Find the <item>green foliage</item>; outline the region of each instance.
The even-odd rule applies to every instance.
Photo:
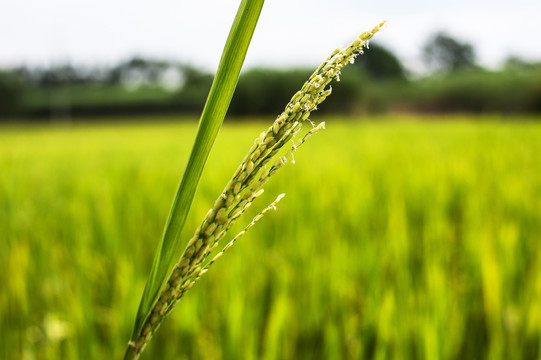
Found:
[[[535,70],[524,72],[508,71],[493,72],[480,70],[472,71],[468,70],[441,77],[433,77],[422,80],[417,85],[410,88],[411,92],[404,94],[404,102],[408,102],[422,111],[444,112],[497,113],[538,113],[541,109],[541,71]]]
[[[257,68],[245,72],[240,76],[238,87],[233,98],[230,109],[230,113],[236,115],[271,114],[279,114],[290,99],[293,94],[298,91],[314,70],[312,69],[299,69],[285,70]]]
[[[127,349],[125,359],[136,359],[142,349],[131,342],[147,336],[143,324],[149,315],[169,272],[181,254],[181,248],[183,244],[180,237],[208,157],[231,101],[246,54],[262,8],[264,0],[243,0],[240,4],[224,48],[219,65],[200,118],[198,129],[190,156],[176,194],[160,241],[157,248],[154,259],[142,297],[135,321],[133,333],[130,339],[130,345]],[[142,345],[149,341],[150,334]]]
[[[475,67],[475,55],[473,47],[469,44],[461,42],[444,33],[441,32],[434,35],[428,42],[423,49],[423,55],[427,64],[437,70],[442,71],[452,72],[463,69]]]
[[[541,251],[539,244],[541,225],[541,177],[539,161],[541,129],[538,117],[506,122],[499,118],[447,117],[445,122],[428,122],[437,118],[403,117],[391,122],[388,118],[371,118],[362,123],[328,117],[326,134],[311,139],[311,149],[296,154],[297,164],[285,167],[283,176],[272,179],[262,201],[254,203],[240,229],[280,192],[287,192],[278,211],[260,221],[191,291],[147,349],[142,359],[368,359],[383,358],[426,359],[535,359],[540,357],[541,321]],[[151,123],[57,127],[1,127],[0,135],[0,217],[0,262],[3,270],[0,274],[0,359],[94,359],[121,358],[139,299],[133,296],[134,288],[142,289],[172,193],[177,185],[179,169],[186,161],[196,129],[192,122],[170,123]],[[260,129],[262,123],[230,124],[224,126],[208,165],[213,169],[203,181],[185,228],[193,232]]]
[[[451,74],[437,74],[420,79],[407,81],[400,78],[375,79],[362,70],[354,66],[346,68],[340,82],[333,85],[334,96],[330,97],[321,112],[334,113],[357,113],[407,110],[417,112],[444,112],[541,113],[541,69],[538,64],[513,61],[503,70],[491,71],[476,68],[457,71]],[[51,115],[51,111],[66,104],[58,99],[70,99],[68,106],[71,115],[138,114],[166,112],[195,113],[202,107],[212,81],[212,76],[193,69],[187,69],[183,88],[173,93],[160,88],[143,87],[129,92],[121,87],[107,87],[97,86],[87,87],[75,86],[47,91],[33,90],[21,93],[21,108],[27,109],[27,115]],[[241,75],[229,112],[231,114],[245,117],[254,114],[276,114],[304,81],[309,70],[250,69]],[[360,56],[359,61],[370,56]]]
[[[268,129],[260,133],[232,177],[186,245],[180,257],[175,261],[173,257],[178,254],[181,233],[203,169],[210,150],[229,104],[243,61],[263,3],[252,3],[248,0],[241,3],[229,37],[214,81],[202,114],[195,142],[167,222],[162,240],[158,247],[136,319],[136,323],[124,359],[136,359],[175,305],[221,255],[268,211],[274,208],[284,194],[277,197],[275,201],[257,215],[251,223],[210,260],[205,262],[228,231],[263,192],[263,187],[271,176],[290,160],[294,162],[293,152],[314,134],[325,127],[324,122],[316,126],[308,118],[331,93],[332,89],[326,87],[334,80],[338,81],[342,70],[355,59],[358,54],[373,36],[384,25],[385,21],[360,35],[345,48],[335,50],[311,75]],[[305,122],[313,126],[299,138],[295,138]],[[290,140],[295,143],[283,156],[278,155],[283,147],[289,147]],[[166,280],[166,272],[171,272]]]
[[[21,101],[24,88],[22,83],[14,73],[0,70],[0,119],[8,116],[17,114]]]
[[[375,43],[372,43],[369,50],[370,56],[360,56],[353,65],[353,67],[357,68],[365,74],[365,76],[378,81],[389,80],[406,80],[406,72],[400,60],[388,49]]]
[[[192,67],[186,67],[183,69],[184,83],[180,90],[174,94],[174,98],[173,103],[175,104],[175,108],[179,111],[191,113],[198,112],[204,106],[204,102],[212,84],[212,76],[197,69]]]
[[[304,83],[312,71],[307,69],[282,70],[257,68],[248,71],[242,74],[230,108],[230,114],[240,116],[246,116],[262,114],[278,114],[291,97]],[[329,96],[325,103],[319,110],[323,113],[331,113],[344,114],[357,112],[363,108],[364,100],[363,96],[367,87],[363,74],[346,67],[340,81],[332,83],[333,96]],[[358,59],[365,57],[361,55]]]
[[[110,115],[139,115],[158,112],[158,108],[163,113],[178,111],[174,103],[174,94],[158,87],[143,87],[129,92],[124,86],[82,85],[74,85],[52,88],[47,90],[39,89],[29,89],[23,94],[21,107],[25,109],[23,115],[34,118],[48,118],[56,116],[60,110],[66,109],[71,116],[82,117]],[[204,99],[198,107],[201,109]]]
[[[403,66],[392,52],[376,43],[371,43],[370,56],[362,56],[345,71],[342,81],[334,86],[335,96],[330,98],[322,111],[330,113],[377,113],[389,111],[440,112],[541,113],[541,64],[511,57],[501,70],[490,71],[473,65],[473,57],[468,60],[468,46],[440,33],[428,46],[440,69],[447,69],[422,78],[408,78]],[[212,83],[213,76],[194,67],[171,62],[134,58],[110,69],[85,73],[84,68],[60,67],[46,71],[22,68],[0,74],[0,91],[4,94],[0,98],[0,121],[18,117],[27,117],[47,120],[66,113],[73,118],[112,115],[135,115],[176,113],[193,114],[200,112]],[[310,69],[287,69],[255,68],[243,72],[229,110],[230,114],[245,117],[262,114],[275,116],[310,73]],[[154,80],[163,69],[177,69],[181,77],[180,89],[166,89]],[[144,79],[140,86],[129,88],[122,81],[124,74],[139,69]],[[43,87],[46,80],[59,86]]]

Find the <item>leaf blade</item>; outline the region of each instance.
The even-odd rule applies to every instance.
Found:
[[[233,95],[248,48],[265,0],[242,0],[225,45],[220,62],[201,116],[197,133],[189,160],[175,196],[152,266],[142,297],[136,317],[132,339],[136,338],[153,305],[157,299],[169,272],[180,254],[181,244],[180,237],[208,156],[221,126]]]

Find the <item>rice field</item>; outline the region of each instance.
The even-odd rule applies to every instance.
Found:
[[[402,116],[356,120],[327,117],[327,129],[315,136],[295,154],[296,164],[289,164],[267,184],[265,193],[232,230],[229,239],[280,193],[286,193],[276,212],[269,213],[222,257],[180,302],[142,355],[147,359],[541,359],[541,119],[459,116],[435,119]],[[0,130],[0,359],[121,359],[128,339],[148,271],[196,130],[195,122],[149,119],[145,122],[60,125],[2,126]],[[187,241],[259,133],[271,123],[255,119],[248,123],[225,123],[210,158],[185,229]]]

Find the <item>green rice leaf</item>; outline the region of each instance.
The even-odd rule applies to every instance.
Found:
[[[228,108],[256,25],[263,5],[264,0],[242,0],[224,48],[218,69],[200,119],[198,131],[184,174],[179,186],[160,242],[151,269],[142,297],[136,319],[132,339],[136,337],[156,300],[170,270],[180,255],[182,243],[180,237],[184,225],[190,208],[205,164]]]

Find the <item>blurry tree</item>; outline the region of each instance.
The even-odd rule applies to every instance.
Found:
[[[182,82],[183,84],[177,94],[173,97],[176,104],[185,111],[190,112],[197,112],[202,109],[212,84],[213,76],[189,65],[179,67],[183,77]]]
[[[299,69],[283,70],[279,69],[255,68],[242,73],[229,109],[229,113],[238,115],[259,114],[277,114],[281,112],[283,107],[297,90],[306,80],[310,76],[311,70]]]
[[[105,77],[105,81],[107,85],[117,85],[121,83],[122,72],[122,68],[121,65],[117,65],[107,71],[107,75]]]
[[[475,54],[472,45],[466,43],[462,43],[441,31],[432,37],[423,48],[423,57],[426,64],[430,67],[437,70],[451,72],[462,69],[475,67]]]
[[[104,68],[79,66],[67,63],[50,66],[46,68],[34,67],[21,67],[13,70],[20,76],[21,80],[31,87],[46,88],[62,87],[68,85],[88,85],[92,84],[103,83],[107,74],[108,70]]]
[[[92,80],[82,72],[80,68],[67,63],[53,66],[46,69],[37,69],[31,73],[38,87],[47,88],[78,84],[87,84]]]
[[[12,115],[16,113],[19,107],[23,92],[24,88],[24,84],[19,77],[16,72],[10,71],[0,71],[0,120],[6,116]]]
[[[509,56],[506,60],[503,67],[507,70],[518,71],[528,71],[541,70],[541,62],[531,62],[516,56]]]
[[[256,114],[269,114],[276,115],[283,111],[284,106],[312,73],[312,69],[281,69],[255,68],[242,73],[229,109],[229,114],[245,116]],[[362,105],[361,96],[364,90],[363,77],[362,73],[346,68],[340,82],[333,84],[333,96],[329,97],[321,108],[322,112],[349,113],[357,111]]]
[[[61,66],[53,67],[44,70],[38,71],[36,75],[37,79],[37,83],[39,87],[48,88],[63,85],[67,83],[75,76],[73,68],[68,65],[63,65]]]
[[[394,80],[398,79],[402,80],[406,78],[406,72],[400,60],[388,49],[380,45],[374,44],[370,44],[370,48],[367,51],[367,56],[359,56],[356,60],[354,64],[355,67],[364,71],[368,77],[377,80]]]

